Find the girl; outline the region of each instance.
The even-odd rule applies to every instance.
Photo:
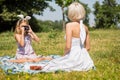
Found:
[[[26,18],[22,18],[19,20],[18,21],[15,29],[15,33],[14,37],[15,35],[15,39],[17,42],[17,46],[18,46],[16,54],[16,60],[10,60],[10,62],[16,62],[20,63],[25,62],[36,62],[42,60],[49,60],[52,58],[44,57],[37,57],[37,56],[34,51],[31,45],[31,40],[33,40],[37,42],[39,42],[39,38],[38,37],[32,30],[30,26],[28,21],[30,18],[28,15]]]

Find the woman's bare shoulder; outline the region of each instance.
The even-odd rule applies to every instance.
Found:
[[[68,26],[69,26],[73,23],[71,22],[70,22],[65,25]]]
[[[66,28],[71,28],[69,27],[73,24],[70,22],[66,24]]]
[[[76,25],[77,22],[70,22],[66,24],[66,28],[68,26],[72,26]]]

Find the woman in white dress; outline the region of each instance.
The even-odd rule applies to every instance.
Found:
[[[66,34],[65,38],[66,40],[66,44],[65,49],[64,56],[62,56],[62,57],[51,60],[50,62],[43,66],[41,64],[41,68],[39,67],[37,67],[43,71],[47,72],[51,72],[59,70],[68,71],[86,71],[92,69],[94,66],[94,64],[91,58],[90,57],[88,52],[87,52],[90,48],[89,35],[88,28],[84,25],[82,20],[85,18],[85,10],[83,6],[79,3],[77,2],[75,2],[71,4],[68,8],[68,16],[71,21],[72,22],[67,23],[66,26]],[[31,66],[29,67],[33,67],[35,66]],[[35,70],[37,68],[36,66]]]

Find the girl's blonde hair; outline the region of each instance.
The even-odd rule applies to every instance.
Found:
[[[79,21],[85,18],[85,15],[86,13],[84,8],[83,5],[77,2],[74,2],[71,4],[70,5],[68,8],[68,18],[72,21]]]
[[[19,21],[18,19],[15,29],[15,34],[21,34],[20,25],[22,23],[24,23],[29,24],[28,20],[24,19],[20,19]]]

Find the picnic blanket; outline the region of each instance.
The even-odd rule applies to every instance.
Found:
[[[50,60],[46,60],[38,62],[33,62],[35,63],[31,62],[20,63],[16,63],[10,62],[8,61],[12,59],[17,59],[15,57],[7,56],[1,56],[0,59],[0,67],[3,71],[4,70],[5,73],[8,74],[15,74],[21,72],[26,72],[32,74],[43,72],[42,70],[30,70],[29,67],[31,65],[36,65],[37,66],[38,65],[39,67],[39,64],[43,64],[44,65],[48,63],[49,61]],[[48,55],[51,57],[55,59],[56,58],[62,57],[59,55]]]

